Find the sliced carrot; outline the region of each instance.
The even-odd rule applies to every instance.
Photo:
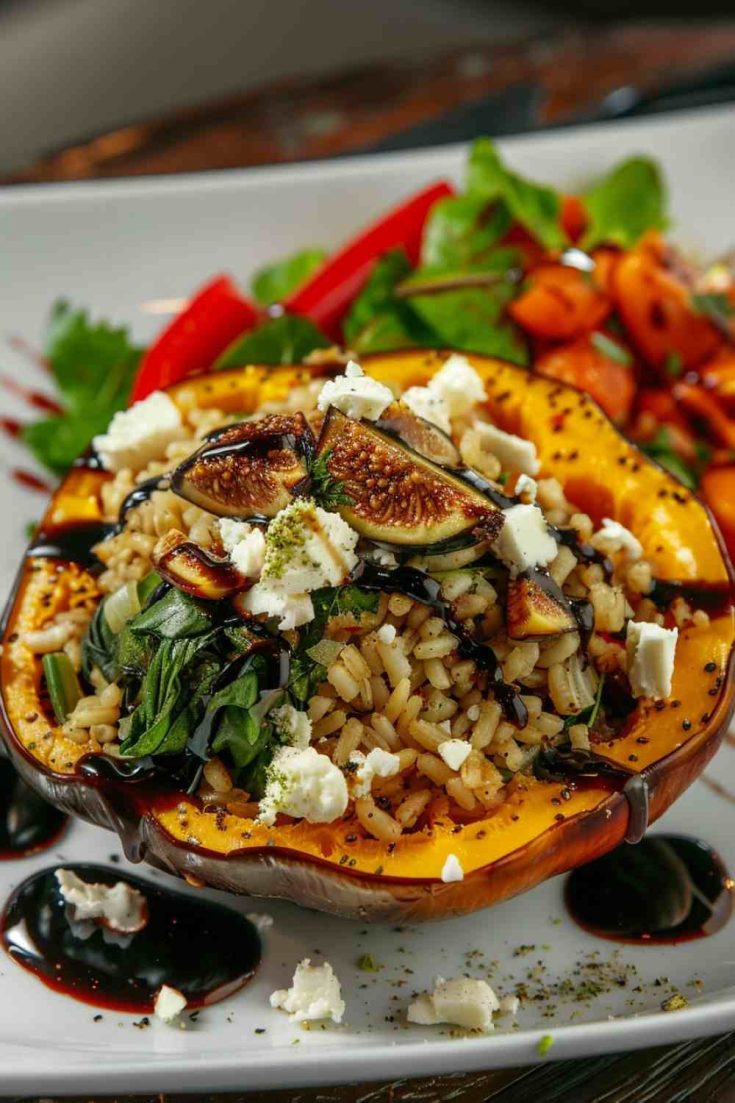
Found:
[[[673,395],[703,435],[709,438],[712,442],[725,448],[735,450],[735,419],[729,417],[720,404],[715,394],[698,384],[680,382],[673,387]]]
[[[631,366],[605,353],[589,335],[546,352],[537,359],[534,366],[540,374],[574,385],[592,395],[614,422],[623,424],[627,421],[632,407],[635,390],[635,378]]]
[[[729,414],[735,415],[735,349],[728,345],[722,348],[716,355],[699,369],[699,376],[704,386],[711,391]]]
[[[509,306],[509,313],[520,326],[535,337],[550,340],[570,340],[598,327],[610,311],[612,305],[606,295],[596,286],[589,274],[561,264],[543,264],[533,270],[528,281],[528,288]]]
[[[560,219],[562,227],[571,241],[574,243],[578,242],[587,226],[587,216],[582,199],[573,195],[562,196],[561,214]]]
[[[693,308],[689,288],[671,266],[666,267],[666,255],[656,239],[648,238],[622,257],[615,268],[612,282],[615,303],[627,333],[645,361],[663,376],[673,365],[677,371],[690,371],[713,356],[722,343],[721,336],[708,318]]]

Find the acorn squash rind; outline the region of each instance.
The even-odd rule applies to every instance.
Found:
[[[440,918],[491,904],[613,848],[626,836],[629,814],[626,798],[599,785],[577,791],[572,807],[552,805],[556,783],[533,782],[525,796],[518,821],[493,818],[463,827],[459,833],[438,827],[431,838],[404,837],[389,856],[374,839],[361,842],[357,850],[343,838],[348,825],[298,825],[300,832],[243,833],[241,820],[210,839],[202,813],[193,808],[205,845],[193,846],[173,819],[170,803],[150,804],[140,827],[149,861],[178,873],[191,873],[212,885],[236,891],[289,898],[339,914],[386,920]],[[594,515],[613,516],[636,531],[659,578],[698,580],[731,592],[730,570],[705,507],[616,433],[593,402],[577,392],[500,362],[468,357],[487,380],[489,408],[502,429],[524,433],[536,442],[542,466],[562,479],[568,494]],[[641,773],[649,783],[652,821],[692,782],[718,747],[733,708],[732,654],[735,629],[731,602],[725,602],[707,627],[683,631],[673,689],[681,704],[658,711],[640,705],[624,738],[596,749],[632,774]],[[4,734],[10,753],[26,779],[55,804],[102,825],[115,828],[115,817],[100,795],[73,774],[80,747],[57,736],[43,738],[49,727],[39,695],[39,677],[28,651],[13,634],[38,625],[43,596],[51,586],[56,603],[96,600],[96,582],[87,572],[70,564],[59,574],[52,560],[25,562],[6,625],[2,670]],[[303,369],[249,369],[188,381],[170,391],[176,402],[248,410],[259,402],[283,395],[306,375]],[[77,469],[70,473],[46,513],[48,524],[99,520],[98,491],[105,475]],[[444,353],[407,352],[364,360],[366,369],[380,378],[399,379],[404,387],[422,383],[442,364]],[[449,851],[459,855],[466,873],[463,882],[442,884],[440,868]],[[703,678],[704,665],[714,661],[716,669]],[[691,719],[691,729],[685,733],[682,720]],[[551,431],[562,418],[562,431]]]

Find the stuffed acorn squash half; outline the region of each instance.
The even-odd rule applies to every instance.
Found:
[[[340,363],[269,369],[252,366],[198,376],[149,397],[117,417],[63,481],[23,562],[6,620],[1,661],[6,748],[27,782],[58,807],[119,832],[129,854],[198,882],[241,893],[280,897],[343,915],[384,920],[440,918],[490,905],[640,836],[696,777],[720,744],[733,706],[731,660],[735,636],[730,571],[715,527],[702,502],[623,439],[593,401],[576,390],[483,357],[409,351]]]

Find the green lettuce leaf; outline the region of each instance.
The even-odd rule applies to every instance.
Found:
[[[281,302],[311,276],[322,264],[328,255],[322,248],[307,248],[292,254],[258,270],[251,281],[251,292],[258,302],[265,306]]]
[[[583,249],[589,249],[599,244],[611,244],[626,248],[632,248],[647,230],[662,230],[667,227],[665,186],[658,167],[654,161],[643,157],[634,157],[618,165],[582,196],[588,219],[588,226],[581,243]]]
[[[358,353],[378,352],[401,347],[424,346],[433,342],[433,336],[410,309],[395,294],[396,285],[410,274],[411,267],[403,249],[397,249],[389,252],[379,259],[363,289],[354,301],[344,321],[343,328],[346,346]]]
[[[279,317],[268,320],[255,329],[236,339],[215,363],[214,370],[221,370],[240,367],[250,364],[277,365],[299,363],[314,349],[330,347],[332,343],[309,319],[300,316],[285,314]]]
[[[310,653],[323,637],[328,621],[335,616],[348,613],[359,619],[365,612],[376,612],[379,594],[361,589],[356,583],[339,587],[323,589],[312,594],[315,617],[302,631],[298,646],[292,654],[288,690],[295,706],[302,707],[314,693],[319,683],[324,680],[326,670]]]

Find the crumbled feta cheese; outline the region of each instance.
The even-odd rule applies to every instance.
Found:
[[[464,870],[455,854],[449,854],[441,870],[441,878],[442,882],[447,883],[458,882],[464,880]]]
[[[220,538],[225,551],[230,554],[238,543],[246,537],[254,529],[251,524],[223,517],[218,520],[218,526]]]
[[[467,742],[461,739],[455,738],[451,738],[440,744],[438,748],[438,752],[449,768],[455,771],[459,770],[471,751],[471,745]]]
[[[298,964],[294,973],[291,988],[274,991],[270,997],[270,1006],[287,1011],[293,1021],[311,1021],[330,1019],[336,1023],[341,1023],[345,1009],[345,1003],[341,994],[341,985],[330,963],[326,961],[320,965],[312,966],[308,957]]]
[[[464,355],[453,354],[445,362],[442,367],[429,381],[428,389],[444,401],[450,417],[454,418],[469,413],[476,404],[486,400],[486,389],[482,379]]]
[[[135,933],[144,928],[148,920],[148,910],[145,896],[127,882],[120,881],[113,885],[85,882],[71,870],[59,869],[55,875],[64,901],[74,909],[74,919],[78,921],[89,920],[99,921],[103,926],[120,933]]]
[[[445,979],[437,977],[434,992],[421,994],[408,1008],[407,1017],[409,1022],[424,1025],[447,1023],[470,1029],[490,1032],[493,1028],[493,1014],[499,1010],[499,1001],[493,989],[483,980],[468,978]]]
[[[376,565],[390,569],[394,568],[398,566],[398,560],[394,553],[386,549],[379,547],[374,547],[365,553],[365,558]]]
[[[507,995],[500,998],[498,1012],[502,1015],[509,1015],[513,1016],[517,1015],[520,1005],[520,1001],[517,996]]]
[[[530,504],[535,503],[537,497],[538,485],[535,479],[524,473],[521,473],[516,481],[514,492],[516,496],[521,498],[523,502]]]
[[[365,756],[361,751],[354,751],[350,756],[349,762],[353,766],[352,783],[353,796],[358,797],[370,795],[373,780],[377,777],[385,779],[396,775],[400,768],[400,759],[398,755],[379,748],[374,748]]]
[[[377,636],[380,641],[386,644],[390,644],[396,639],[396,630],[395,626],[389,623],[385,623],[378,629]]]
[[[633,694],[637,697],[665,698],[670,697],[678,632],[678,628],[666,629],[654,623],[628,621],[626,643],[628,673]]]
[[[265,538],[265,552],[259,581],[240,599],[243,609],[251,613],[279,617],[279,630],[285,630],[299,626],[313,619],[314,609],[308,592],[341,583],[358,562],[355,550],[359,535],[337,514],[326,511],[309,499],[299,499],[280,511],[270,523]]]
[[[555,557],[558,551],[556,542],[549,532],[547,524],[541,509],[531,504],[518,504],[504,510],[504,524],[493,546],[498,555],[512,572],[520,572],[531,568],[548,565]]]
[[[233,564],[240,574],[247,578],[258,578],[263,568],[265,554],[265,538],[263,532],[257,527],[235,546],[230,557]]]
[[[171,1024],[176,1020],[187,1005],[187,1000],[180,991],[167,985],[163,985],[156,995],[154,1003],[154,1012],[156,1016],[165,1022]]]
[[[451,433],[451,426],[449,408],[444,398],[436,390],[432,390],[428,387],[414,386],[409,388],[402,394],[401,401],[416,415],[434,424],[446,433]]]
[[[326,754],[319,753],[312,747],[300,748],[287,746],[278,748],[267,772],[265,793],[260,803],[259,821],[269,826],[273,824],[279,812],[310,822],[331,822],[341,817],[346,810],[348,801],[347,784],[343,773]]]
[[[240,598],[242,608],[254,615],[262,614],[279,619],[278,628],[282,631],[296,628],[313,620],[314,616],[313,603],[309,594],[294,594],[286,593],[279,587],[262,582],[258,582]]]
[[[325,412],[331,404],[347,416],[357,419],[377,420],[388,406],[394,401],[393,393],[383,384],[366,375],[357,363],[351,361],[346,365],[345,374],[325,383],[318,398],[318,408]]]
[[[261,576],[262,581],[278,585],[285,593],[305,593],[328,586],[340,585],[359,560],[355,550],[359,535],[336,513],[328,512],[315,504],[311,499],[298,499],[279,512],[269,525],[266,536],[265,560]]]
[[[162,391],[155,391],[146,398],[127,409],[115,413],[105,433],[94,437],[92,443],[106,470],[117,472],[127,468],[137,471],[162,454],[167,446],[180,435],[182,424],[180,411],[171,398]]]
[[[480,706],[476,704],[470,706],[467,710],[467,716],[469,720],[473,723],[479,719],[480,715]]]
[[[482,447],[496,456],[503,470],[519,471],[529,476],[534,476],[539,472],[540,468],[536,447],[534,442],[510,433],[505,432],[494,425],[486,422],[477,422],[474,427],[479,435]]]
[[[283,742],[298,749],[304,749],[310,745],[312,730],[311,722],[307,713],[296,709],[291,704],[284,704],[279,707],[271,710],[268,718],[273,722],[276,732]]]
[[[609,554],[619,551],[623,551],[628,559],[635,561],[641,559],[643,555],[643,548],[640,542],[629,529],[618,522],[609,518],[602,518],[602,528],[594,534],[590,542],[592,546],[605,554]]]
[[[260,934],[272,928],[274,924],[273,916],[267,913],[252,913],[246,913],[245,918],[257,929]]]

